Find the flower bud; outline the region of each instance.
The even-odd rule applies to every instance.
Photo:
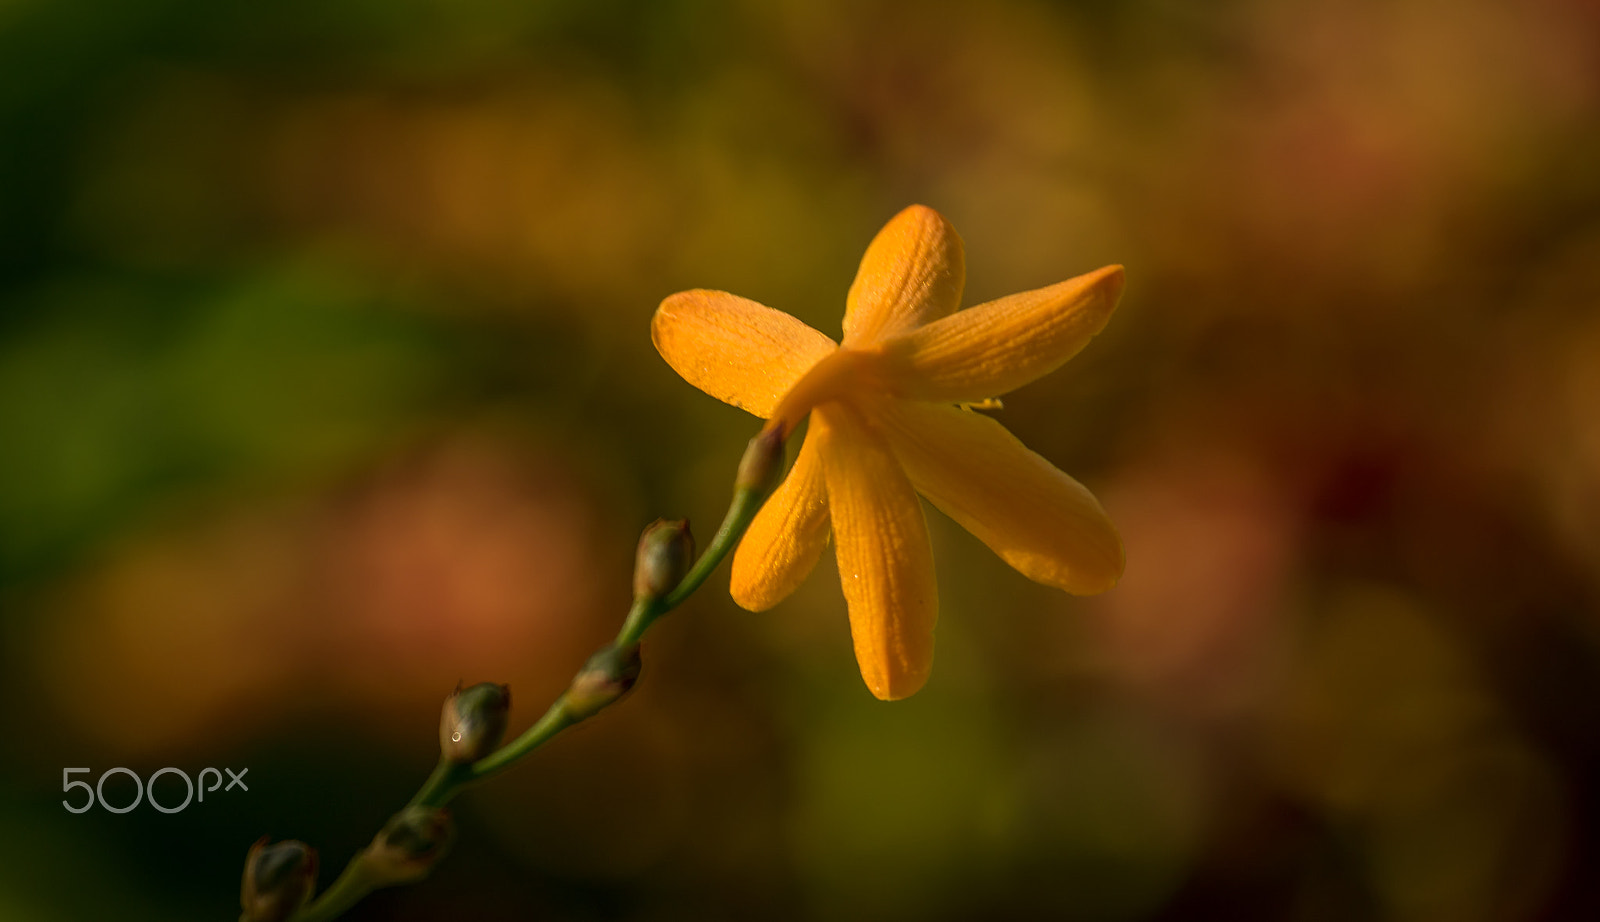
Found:
[[[290,840],[269,844],[269,837],[264,836],[253,844],[246,858],[241,891],[243,922],[280,922],[287,919],[310,900],[315,888],[317,872],[317,852],[302,842]]]
[[[659,519],[644,530],[638,545],[634,578],[634,594],[636,599],[656,598],[665,595],[678,585],[693,563],[695,544],[686,519],[675,520]]]
[[[453,763],[472,763],[488,755],[497,748],[505,733],[510,703],[510,686],[492,683],[480,683],[464,690],[459,686],[445,701],[441,712],[440,729],[441,754],[444,760]]]
[[[636,682],[642,667],[638,645],[634,644],[621,652],[610,646],[591,657],[573,680],[565,696],[565,706],[569,715],[577,720],[585,719],[622,697]]]
[[[423,879],[447,851],[453,839],[454,829],[448,811],[442,808],[411,806],[394,815],[386,824],[359,858],[374,884],[379,887],[410,883]]]
[[[783,427],[769,425],[750,441],[740,463],[735,482],[735,490],[753,490],[764,496],[776,488],[782,473],[785,454]]]

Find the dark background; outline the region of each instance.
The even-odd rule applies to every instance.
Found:
[[[0,918],[38,920],[232,920],[244,851],[263,832],[320,848],[324,886],[431,768],[438,702],[460,679],[510,681],[520,730],[621,622],[634,536],[653,517],[689,515],[708,537],[755,419],[695,392],[653,353],[647,323],[661,297],[687,287],[721,288],[782,308],[835,336],[856,260],[881,223],[913,201],[941,210],[966,239],[970,304],[1119,262],[1129,267],[1126,299],[1105,333],[1063,370],[1008,397],[1001,421],[1100,496],[1127,540],[1127,577],[1105,596],[1080,600],[1028,582],[931,509],[942,602],[938,662],[927,689],[901,704],[875,702],[856,674],[832,562],[775,611],[753,616],[728,601],[725,570],[647,639],[643,683],[629,700],[458,803],[459,847],[426,884],[373,896],[350,919],[996,919],[1509,922],[1600,919],[1600,6],[1586,0],[988,2],[291,2],[0,0],[0,686],[8,703],[0,781]],[[247,784],[174,814],[64,810],[60,770],[248,768]],[[112,776],[106,799],[131,800],[132,782]]]

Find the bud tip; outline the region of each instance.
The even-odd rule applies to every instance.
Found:
[[[446,699],[442,708],[439,733],[442,759],[454,763],[471,763],[489,755],[499,746],[506,729],[511,698],[509,686],[495,683],[480,683],[464,690],[459,683],[456,690]]]
[[[636,599],[653,599],[670,593],[689,571],[694,559],[695,544],[687,519],[658,519],[645,529],[638,544],[634,577],[634,594]]]
[[[315,888],[317,872],[317,852],[303,842],[288,840],[270,844],[269,836],[263,836],[252,845],[247,855],[241,888],[241,901],[244,922],[284,922],[309,901]]]
[[[411,806],[394,815],[359,857],[379,887],[414,882],[425,877],[448,850],[454,836],[454,826],[448,811],[442,808]]]
[[[619,699],[634,686],[642,668],[639,646],[633,643],[624,650],[608,647],[593,655],[573,680],[565,696],[565,708],[574,719],[585,719]]]
[[[764,496],[775,488],[782,472],[784,456],[785,434],[783,426],[770,424],[751,440],[740,462],[735,483],[736,490],[755,490]]]

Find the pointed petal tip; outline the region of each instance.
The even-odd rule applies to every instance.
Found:
[[[735,575],[730,583],[730,595],[733,600],[740,608],[753,613],[759,613],[769,610],[777,604],[779,600],[766,598],[755,593],[752,587],[748,585],[742,585]]]
[[[1120,264],[1113,264],[1085,273],[1063,284],[1075,284],[1078,290],[1101,303],[1107,316],[1116,307],[1124,290],[1126,278],[1125,267]]]
[[[1103,546],[1097,550],[1088,550],[1084,557],[1068,566],[1062,566],[1059,561],[1035,569],[1031,567],[1019,567],[1023,573],[1036,581],[1054,586],[1069,594],[1082,597],[1098,595],[1115,588],[1125,572],[1126,558],[1123,542],[1108,518],[1104,518],[1108,546]],[[1026,560],[1007,560],[1015,566]]]
[[[721,295],[725,293],[699,289],[676,292],[661,301],[651,318],[651,339],[659,354],[666,355],[667,339],[671,332],[671,326],[679,311],[699,301],[704,301],[709,296]]]
[[[702,289],[691,289],[674,293],[664,298],[657,307],[656,316],[660,315],[663,311],[670,313],[672,306],[682,302],[702,299],[709,295],[721,294],[723,293]]]
[[[662,300],[652,315],[650,329],[652,343],[659,353],[662,347],[663,325],[667,321],[663,318],[663,314],[671,314],[671,303],[683,293],[677,293]]]
[[[1114,589],[1120,581],[1121,573],[1120,569],[1114,574],[1108,575],[1099,580],[1092,582],[1083,582],[1065,590],[1070,594],[1078,596],[1095,596]]]
[[[862,657],[863,650],[857,650],[858,665],[864,683],[875,698],[884,701],[897,701],[910,697],[923,688],[931,675],[933,654],[931,648],[915,661],[895,661],[887,657],[879,658]]]
[[[1125,267],[1120,264],[1112,264],[1095,271],[1090,275],[1095,276],[1092,284],[1103,287],[1106,295],[1114,303],[1119,300],[1125,286]]]
[[[770,610],[789,597],[811,572],[822,549],[813,539],[810,547],[793,547],[802,542],[798,539],[775,549],[765,544],[759,549],[765,556],[745,551],[743,541],[736,552],[729,585],[730,598],[741,608],[754,614]]]
[[[964,241],[952,223],[940,212],[930,207],[918,203],[904,209],[889,222],[890,225],[902,223],[914,223],[920,226],[929,238],[949,241],[946,245],[950,250],[943,258],[961,261],[960,270],[963,283],[965,276],[964,253]]]
[[[942,214],[924,205],[911,205],[898,212],[877,232],[865,252],[846,298],[846,313],[843,325],[846,345],[859,347],[952,313],[959,307],[965,276],[964,248],[959,234]]]
[[[1124,547],[1119,536],[1112,534],[1116,541],[1113,561],[1109,560],[1106,566],[1097,572],[1097,578],[1089,579],[1080,574],[1076,574],[1072,585],[1060,587],[1070,594],[1080,596],[1089,596],[1098,595],[1111,590],[1119,583],[1125,571],[1126,560]]]
[[[949,226],[949,221],[938,211],[928,206],[920,204],[912,204],[905,208],[891,219],[890,223],[894,223],[899,221],[914,220],[926,222],[935,222]]]
[[[918,674],[907,674],[895,676],[869,676],[863,672],[863,678],[873,696],[882,701],[899,701],[910,697],[923,688],[927,681],[931,670],[924,670]]]
[[[956,312],[894,336],[883,349],[893,359],[889,372],[898,394],[929,402],[971,402],[1008,393],[1055,370],[1076,354],[1105,327],[1116,308],[1124,287],[1125,273],[1121,265],[1109,265],[1043,288],[1021,292]]]

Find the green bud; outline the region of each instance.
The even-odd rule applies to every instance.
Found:
[[[658,519],[643,531],[638,545],[634,575],[634,594],[636,599],[652,599],[665,595],[678,585],[693,563],[695,544],[687,519],[674,520]]]
[[[505,733],[510,703],[510,686],[492,683],[481,683],[463,690],[460,686],[444,701],[440,723],[440,740],[442,759],[454,763],[472,763],[488,755],[498,747]]]
[[[358,858],[375,886],[381,887],[415,882],[424,878],[447,852],[454,835],[453,823],[446,809],[411,806],[394,815]]]
[[[309,901],[315,888],[317,872],[317,852],[302,842],[290,840],[269,844],[269,837],[264,836],[253,844],[247,855],[241,888],[242,922],[283,922]]]
[[[740,463],[735,483],[735,490],[753,490],[764,496],[775,489],[781,477],[785,455],[784,446],[784,433],[782,427],[769,425],[750,441]]]
[[[593,655],[573,680],[565,697],[566,711],[576,720],[585,719],[619,699],[636,684],[642,666],[638,644],[633,644],[624,651],[609,647]]]

